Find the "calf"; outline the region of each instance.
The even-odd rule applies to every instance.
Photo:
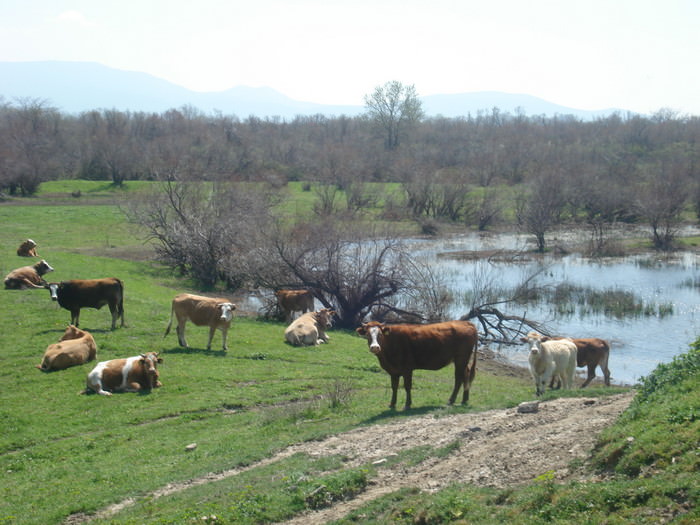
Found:
[[[17,255],[24,257],[38,257],[36,250],[37,244],[32,239],[28,239],[21,243],[17,250]]]
[[[409,324],[386,325],[372,320],[357,328],[356,332],[367,339],[370,352],[377,356],[381,366],[391,377],[392,394],[390,408],[395,409],[399,380],[402,376],[406,395],[405,409],[411,408],[412,373],[415,369],[438,370],[454,362],[454,387],[448,402],[453,405],[460,388],[463,388],[462,405],[469,401],[469,390],[475,376],[477,347],[477,328],[469,321],[452,321],[425,325]]]
[[[315,312],[305,313],[291,323],[285,330],[284,334],[286,341],[295,346],[310,346],[328,342],[329,337],[324,330],[332,325],[332,317],[335,312],[325,308]]]
[[[577,349],[573,342],[565,339],[553,340],[547,337],[538,337],[528,333],[528,337],[520,338],[523,342],[529,344],[530,354],[528,359],[530,372],[536,385],[536,395],[542,395],[553,377],[558,377],[564,388],[568,389],[572,388],[576,364]]]
[[[78,328],[73,325],[69,325],[58,343],[50,344],[46,349],[41,364],[35,367],[45,372],[61,370],[74,366],[80,365],[93,360],[96,358],[96,344],[91,334]]]
[[[43,275],[54,270],[44,259],[33,265],[21,267],[11,271],[4,279],[4,284],[6,289],[44,288],[47,282],[43,279]]]
[[[278,290],[275,294],[277,298],[278,305],[285,315],[286,322],[290,322],[292,320],[293,312],[298,311],[303,314],[314,310],[314,298],[311,292],[307,290]]]
[[[122,281],[116,278],[103,278],[101,279],[78,279],[53,283],[46,285],[50,292],[51,299],[58,302],[61,307],[70,311],[72,324],[79,326],[80,309],[86,307],[100,309],[105,305],[109,306],[112,318],[111,330],[115,330],[117,319],[121,318],[121,327],[125,327],[123,303],[124,290]]]
[[[610,387],[610,378],[611,374],[608,365],[610,349],[610,344],[605,340],[598,338],[567,338],[559,336],[554,336],[550,338],[555,340],[564,339],[570,339],[577,346],[577,367],[587,367],[587,378],[581,386],[581,388],[586,388],[595,377],[595,373],[596,367],[600,367],[604,376],[604,384]],[[544,337],[534,332],[530,332],[529,336]],[[552,378],[553,383],[555,378]]]
[[[98,363],[92,371],[87,375],[86,387],[81,394],[94,392],[101,395],[111,396],[113,392],[137,392],[161,387],[157,365],[163,361],[155,351],[140,355],[123,359],[115,359]]]
[[[188,347],[185,337],[185,326],[188,319],[197,326],[209,326],[209,335],[207,350],[211,349],[212,339],[217,328],[222,330],[223,350],[228,350],[227,343],[227,333],[231,323],[236,305],[226,299],[218,298],[212,298],[184,293],[176,296],[172,302],[170,321],[166,329],[164,337],[168,335],[173,321],[173,314],[178,318],[177,333],[180,346]]]

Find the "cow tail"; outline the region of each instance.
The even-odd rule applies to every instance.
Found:
[[[169,333],[170,331],[173,319],[174,311],[174,302],[171,308],[171,313],[170,320],[167,326],[163,337],[165,338]]]
[[[122,281],[118,279],[118,280],[120,287],[120,291],[121,291],[119,300],[118,305],[118,314],[121,318],[121,322],[123,326],[125,324],[124,313],[123,301],[124,297],[124,285]]]
[[[468,384],[467,388],[470,388],[473,381],[475,377],[476,371],[477,350],[478,346],[478,339],[473,349],[472,354],[471,363],[466,371],[465,377],[467,377]]]

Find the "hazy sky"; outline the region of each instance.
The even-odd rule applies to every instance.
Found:
[[[419,95],[488,91],[529,94],[576,109],[622,108],[647,114],[666,107],[684,114],[700,114],[700,0],[681,0],[245,0],[0,0],[0,61],[62,60],[67,61],[93,61],[118,69],[145,72],[196,91],[220,91],[236,86],[267,86],[298,100],[321,103],[363,105],[363,96],[391,79],[415,86]]]

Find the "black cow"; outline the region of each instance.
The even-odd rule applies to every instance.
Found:
[[[123,304],[123,282],[116,278],[102,278],[104,279],[71,280],[58,283],[50,283],[46,286],[50,291],[52,300],[57,301],[59,305],[71,312],[71,324],[79,326],[80,309],[86,307],[98,309],[107,304],[112,315],[112,330],[116,328],[116,320],[121,317],[121,327],[125,327]]]

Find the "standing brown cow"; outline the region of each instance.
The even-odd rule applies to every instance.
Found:
[[[173,321],[173,315],[178,318],[177,333],[180,346],[188,347],[185,337],[185,325],[188,319],[197,326],[209,326],[209,335],[207,350],[211,349],[212,339],[217,328],[222,330],[223,350],[228,350],[227,343],[227,333],[231,323],[236,305],[226,299],[218,298],[212,298],[185,293],[176,296],[172,302],[170,321],[166,329],[164,337],[168,335]]]
[[[470,387],[475,375],[478,336],[476,327],[469,321],[452,321],[425,325],[413,324],[386,325],[372,320],[357,328],[356,333],[367,338],[370,352],[377,356],[382,367],[391,377],[392,394],[390,408],[395,409],[399,379],[402,375],[406,394],[405,409],[411,408],[412,373],[414,369],[438,370],[454,362],[454,387],[448,403],[453,404],[461,386],[463,389],[462,405],[468,403]]]
[[[101,279],[77,279],[55,283],[50,283],[45,286],[49,289],[51,299],[58,302],[61,307],[70,311],[72,324],[79,326],[80,309],[85,307],[101,309],[104,305],[108,305],[112,318],[111,330],[115,330],[117,320],[121,318],[121,326],[125,327],[123,302],[124,294],[123,282],[116,278],[103,278]]]
[[[58,343],[50,344],[46,349],[41,364],[35,367],[45,372],[65,369],[73,366],[80,365],[93,360],[96,358],[96,344],[91,334],[78,328],[73,325],[69,325]]]
[[[314,298],[311,292],[307,290],[289,290],[283,289],[277,291],[275,294],[280,308],[285,315],[285,321],[290,323],[294,312],[298,311],[304,314],[313,311],[314,307]]]

